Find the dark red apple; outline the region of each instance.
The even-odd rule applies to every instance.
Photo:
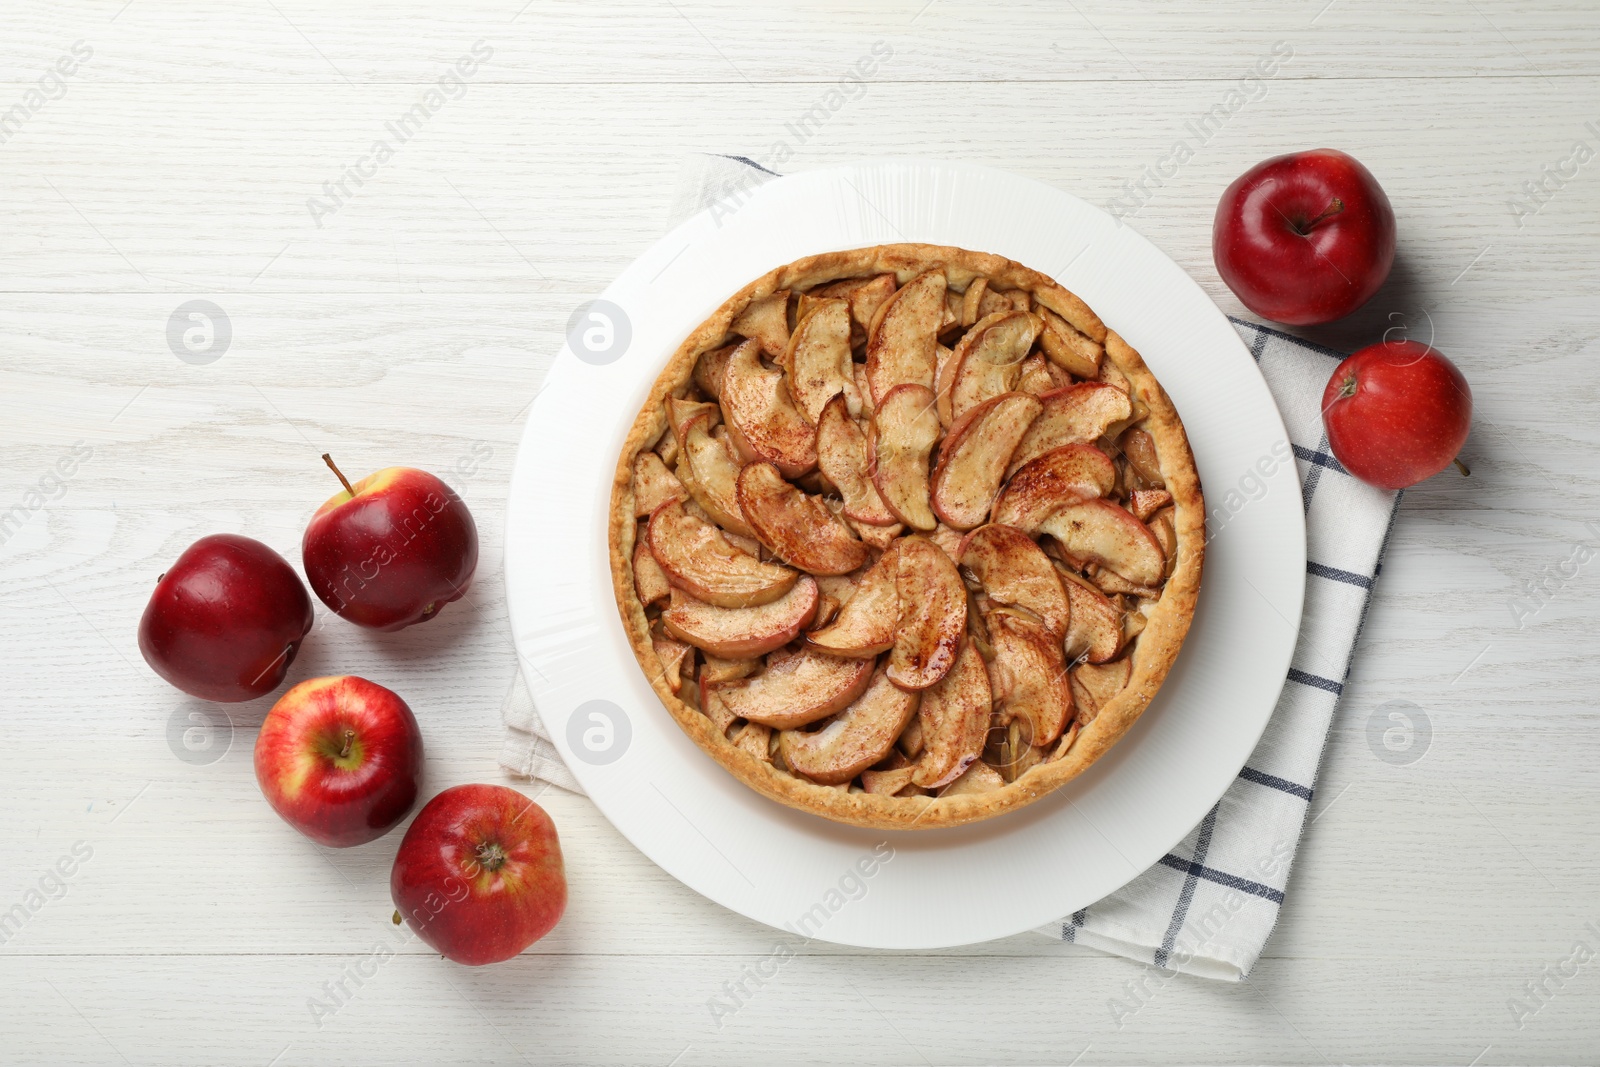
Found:
[[[312,604],[299,577],[281,556],[261,542],[228,533],[203,537],[184,551],[159,579],[138,626],[138,643],[145,660],[158,675],[185,693],[211,701],[236,702],[263,696],[280,685],[314,619]]]
[[[1341,362],[1326,386],[1323,398],[1323,419],[1335,457],[1353,476],[1381,488],[1398,489],[1413,485],[1441,471],[1454,461],[1469,433],[1472,406],[1471,393],[1464,376],[1446,357],[1425,343],[1408,340],[1383,341],[1360,350]]]
[[[388,467],[351,485],[325,454],[324,458],[346,488],[326,501],[313,516],[303,538],[303,564],[313,592],[340,616],[369,628],[392,631],[436,617],[443,605],[462,596],[470,583],[478,559],[478,535],[472,516],[460,497],[436,476],[412,468]]]
[[[1345,316],[1366,303],[1381,286],[1392,268],[1396,243],[1395,217],[1389,200],[1369,170],[1351,156],[1329,148],[1276,156],[1252,167],[1224,190],[1214,219],[1213,250],[1215,263],[1224,282],[1250,310],[1270,320],[1299,325],[1326,323]]]
[[[555,826],[542,808],[519,792],[502,786],[475,784],[452,787],[430,800],[409,827],[401,844],[391,873],[391,892],[396,908],[422,940],[452,960],[466,965],[481,965],[511,959],[550,931],[561,917],[568,899],[563,861]]]
[[[254,750],[254,764],[259,785],[272,808],[293,827],[321,844],[339,848],[363,844],[383,836],[407,815],[415,803],[423,768],[423,742],[415,717],[405,702],[393,691],[358,676],[314,678],[295,685],[278,700],[264,720]]]

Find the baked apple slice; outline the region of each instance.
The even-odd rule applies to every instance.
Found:
[[[1036,531],[1054,536],[1064,552],[1077,559],[1097,563],[1140,586],[1158,586],[1162,580],[1165,559],[1160,543],[1146,526],[1124,509],[1107,501],[1097,499],[1071,504],[1056,511],[1037,526]]]
[[[988,517],[1013,451],[1043,407],[1039,400],[1022,392],[1007,392],[984,401],[960,416],[944,441],[931,481],[931,508],[938,518],[957,530],[969,530],[983,523]]]
[[[901,544],[892,544],[862,576],[830,624],[807,635],[807,644],[823,652],[851,658],[873,658],[894,646],[899,613],[897,577]]]
[[[1032,533],[1046,517],[1068,504],[1104,496],[1112,491],[1116,477],[1116,467],[1111,459],[1093,445],[1081,444],[1063,446],[1040,455],[1013,473],[992,509],[991,520]]]
[[[998,771],[980,761],[970,765],[967,770],[939,793],[940,797],[946,797],[993,792],[1002,788],[1007,784]]]
[[[676,499],[684,499],[688,494],[682,482],[667,468],[659,455],[651,451],[643,451],[635,459],[632,480],[635,518],[641,518],[649,515],[664,503]]]
[[[870,332],[867,347],[866,373],[874,405],[881,406],[889,391],[902,384],[913,384],[931,390],[935,382],[939,328],[944,314],[946,279],[942,270],[931,270],[914,278],[899,289],[879,308]]]
[[[1165,481],[1161,471],[1159,456],[1152,436],[1143,428],[1131,428],[1121,435],[1120,446],[1131,467],[1145,483],[1146,489],[1164,489]]]
[[[652,637],[652,648],[660,664],[662,676],[674,694],[680,693],[683,686],[683,668],[692,655],[693,649],[688,645],[663,637]]]
[[[897,738],[916,712],[920,695],[900,689],[888,680],[886,671],[880,670],[873,674],[865,691],[832,721],[814,732],[786,730],[781,733],[779,745],[785,764],[793,771],[821,784],[846,784],[888,754]]]
[[[894,684],[907,689],[924,690],[944,677],[954,663],[965,629],[967,610],[967,592],[955,565],[944,551],[924,537],[906,537],[897,543],[896,580],[898,611],[894,643],[888,659],[887,675]]]
[[[700,600],[721,607],[742,608],[768,604],[784,596],[796,584],[797,572],[787,567],[757,559],[730,544],[719,528],[689,512],[680,500],[664,502],[651,515],[646,533],[650,551],[672,584]]]
[[[760,345],[752,339],[738,346],[729,358],[722,378],[720,402],[730,437],[744,462],[771,462],[787,477],[802,477],[816,466],[816,429],[795,405],[790,395],[783,371],[765,367],[760,360]]]
[[[1073,383],[1071,376],[1036,352],[1023,360],[1021,371],[1015,390],[1041,397]]]
[[[731,329],[740,336],[757,340],[767,356],[775,361],[781,358],[789,341],[787,310],[789,297],[789,290],[781,290],[752,301],[731,323]]]
[[[1023,616],[1004,611],[993,611],[986,618],[994,658],[989,668],[992,688],[1004,722],[1019,721],[1023,728],[1022,740],[1035,747],[1043,747],[1058,739],[1073,713],[1073,696],[1061,645],[1047,630]]]
[[[878,403],[869,440],[869,470],[880,497],[896,519],[917,530],[930,531],[936,527],[937,520],[930,506],[929,457],[940,433],[932,389],[918,384],[904,384],[891,389]]]
[[[1071,618],[1070,604],[1054,565],[1034,540],[1022,531],[1007,525],[990,524],[976,529],[966,537],[961,548],[960,563],[977,579],[991,602],[1022,608],[1039,617],[1047,629],[1060,641],[1068,632]]]
[[[1097,588],[1080,575],[1059,563],[1056,567],[1070,606],[1070,622],[1063,641],[1064,655],[1069,662],[1082,658],[1091,663],[1101,663],[1113,659],[1121,649],[1124,637],[1120,610]]]
[[[959,420],[965,413],[988,399],[1014,390],[1021,375],[1024,361],[1041,328],[1040,320],[1028,312],[1006,311],[987,316],[977,321],[957,345],[951,358],[954,370],[949,373],[950,384],[948,396],[940,396],[940,405],[948,404],[951,421]]]
[[[825,298],[839,297],[848,300],[853,323],[852,334],[852,345],[864,344],[869,328],[879,309],[896,292],[897,282],[895,274],[887,273],[864,279],[848,279],[832,283],[813,291],[814,295]]]
[[[873,673],[873,660],[834,657],[808,649],[772,665],[755,677],[715,686],[725,705],[734,715],[780,729],[792,729],[812,723],[841,711],[864,693]]]
[[[867,437],[848,412],[846,396],[836,395],[823,407],[817,426],[818,465],[821,472],[837,489],[843,501],[845,515],[852,520],[874,526],[891,526],[897,522],[895,515],[887,509],[868,473]]]
[[[802,575],[791,589],[776,601],[756,607],[724,608],[697,600],[680,589],[674,589],[669,607],[661,614],[661,621],[668,634],[713,656],[728,660],[741,660],[762,656],[794,640],[815,616],[819,595],[815,579]]]
[[[921,751],[911,781],[917,786],[933,789],[941,788],[959,777],[981,757],[990,724],[992,708],[992,695],[985,663],[970,641],[963,641],[955,662],[943,679],[923,692],[918,712],[922,741]]]
[[[693,378],[696,384],[704,394],[716,400],[720,397],[722,379],[728,360],[737,345],[728,345],[717,349],[703,353],[698,357],[693,373]]]
[[[647,607],[669,598],[671,591],[671,586],[665,573],[656,562],[644,538],[640,538],[636,545],[633,560],[633,568],[635,591],[642,606]]]
[[[1146,489],[1144,490],[1135,490],[1129,494],[1129,510],[1142,521],[1148,523],[1157,512],[1171,504],[1173,499],[1170,493],[1163,489]]]
[[[776,467],[768,463],[756,463],[743,468],[738,477],[737,496],[739,507],[757,538],[778,557],[792,566],[814,574],[841,575],[854,571],[867,561],[868,550],[846,523],[834,515],[819,501],[785,480]]]
[[[1113,424],[1129,417],[1133,411],[1127,392],[1102,382],[1081,382],[1042,397],[1043,409],[1016,450],[1006,473],[1008,477],[1026,463],[1048,451],[1070,444],[1093,443]]]
[[[1040,347],[1053,363],[1080,378],[1091,379],[1097,378],[1104,353],[1103,346],[1088,337],[1050,310],[1041,308],[1037,311],[1042,321],[1043,328],[1039,337]]]
[[[1086,725],[1094,720],[1101,710],[1126,687],[1131,677],[1131,657],[1124,658],[1101,665],[1083,664],[1071,670],[1071,682],[1075,698],[1078,703],[1077,721]]]
[[[691,497],[724,530],[748,537],[754,533],[745,520],[736,498],[736,488],[740,467],[725,439],[712,436],[698,423],[687,429],[680,452],[680,470],[687,476],[682,479]]]
[[[861,413],[861,399],[856,387],[850,343],[850,316],[848,303],[841,299],[822,300],[797,325],[782,360],[789,376],[789,390],[800,410],[812,424],[818,424],[823,407],[835,396],[842,394],[852,417]]]
[[[717,404],[703,401],[692,401],[670,395],[666,401],[666,412],[669,424],[680,443],[691,426],[698,424],[708,433],[720,420],[720,410]]]

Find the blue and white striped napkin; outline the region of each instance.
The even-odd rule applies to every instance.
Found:
[[[1297,463],[1306,515],[1308,576],[1300,633],[1284,689],[1261,741],[1227,793],[1175,850],[1122,889],[1040,932],[1147,963],[1161,970],[1236,981],[1249,973],[1277,922],[1298,840],[1309,815],[1321,752],[1342,690],[1400,495],[1371,487],[1349,475],[1332,455],[1320,416],[1323,389],[1344,354],[1235,318],[1234,325],[1257,362],[1283,416]]]
[[[1276,924],[1298,841],[1307,819],[1322,748],[1342,689],[1400,494],[1372,488],[1350,476],[1331,454],[1319,414],[1323,389],[1342,354],[1236,318],[1233,323],[1257,362],[1285,420],[1302,484],[1307,526],[1308,579],[1300,635],[1282,695],[1260,743],[1228,792],[1176,849],[1121,890],[1039,932],[1149,964],[1160,970],[1237,981],[1249,973]],[[582,792],[547,735],[519,672],[502,710],[508,734],[500,762],[511,773]],[[682,218],[775,176],[740,156],[695,156],[687,165],[674,210]]]

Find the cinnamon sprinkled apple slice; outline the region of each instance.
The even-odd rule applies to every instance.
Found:
[[[1070,605],[1070,622],[1063,641],[1064,656],[1071,662],[1081,657],[1092,663],[1101,663],[1113,659],[1122,648],[1123,634],[1120,610],[1097,588],[1080,575],[1061,564],[1055,564]]]
[[[868,549],[845,523],[830,512],[817,498],[810,496],[785,480],[776,468],[767,462],[745,466],[738,476],[737,497],[739,507],[759,540],[781,559],[792,566],[815,574],[842,575],[855,570],[867,561]]]
[[[850,341],[851,322],[848,303],[841,299],[827,299],[819,302],[797,325],[782,360],[788,372],[790,392],[800,410],[811,423],[817,424],[824,406],[836,395],[844,396],[850,415],[860,415],[861,399],[855,383]]]
[[[1006,473],[1008,477],[1027,462],[1048,451],[1070,444],[1093,443],[1113,424],[1129,417],[1133,410],[1126,391],[1102,382],[1081,382],[1042,397],[1044,409],[1016,450]]]
[[[647,530],[650,551],[672,584],[701,600],[721,607],[742,608],[766,604],[779,599],[794,586],[798,574],[789,568],[762,561],[732,546],[717,527],[690,513],[678,499],[663,504],[652,513]]]
[[[690,495],[713,520],[726,531],[745,536],[753,536],[753,531],[746,522],[736,499],[736,487],[740,466],[724,438],[712,436],[697,422],[685,433],[680,451],[680,471],[683,483]]]
[[[807,733],[786,729],[780,736],[780,751],[787,766],[793,771],[821,784],[845,784],[888,754],[896,739],[916,712],[920,694],[902,690],[889,681],[884,670],[874,673],[865,692],[841,712],[838,717],[818,730]]]
[[[870,682],[874,667],[872,660],[835,657],[808,649],[785,659],[752,678],[715,686],[725,705],[734,715],[780,729],[792,729],[812,723],[839,712],[860,696]]]
[[[1015,448],[1043,407],[1039,400],[1021,392],[1000,394],[972,408],[960,416],[943,443],[931,481],[931,507],[936,515],[952,527],[964,531],[984,523],[999,491],[1002,477]]]
[[[937,335],[944,315],[946,280],[942,270],[931,270],[914,278],[899,289],[880,308],[871,329],[867,346],[866,372],[874,404],[880,406],[892,388],[904,384],[915,384],[931,390],[935,382]]]
[[[1090,444],[1064,446],[1042,454],[1013,473],[991,511],[991,520],[1032,533],[1046,517],[1068,504],[1104,496],[1112,490],[1116,477],[1115,464],[1102,452]]]
[[[780,359],[789,341],[787,310],[789,290],[781,290],[752,301],[731,323],[731,329],[741,336],[758,341],[767,356],[774,360]]]
[[[745,462],[772,462],[787,477],[801,477],[816,466],[816,429],[795,405],[788,390],[783,371],[765,367],[760,360],[758,343],[752,340],[740,344],[729,357],[722,379],[720,401],[724,418],[734,445]]]
[[[838,394],[825,405],[819,417],[817,435],[819,469],[838,490],[844,504],[843,512],[849,519],[875,526],[889,526],[896,523],[896,517],[887,509],[874,484],[868,476],[867,438],[854,419],[848,414],[846,397]]]
[[[1015,389],[1023,368],[1023,362],[1039,333],[1041,321],[1030,313],[1019,311],[1004,311],[979,319],[958,343],[951,358],[954,369],[947,372],[949,379],[948,394],[940,396],[941,414],[947,410],[952,423],[981,402]]]
[[[813,291],[813,295],[823,298],[838,297],[848,299],[852,321],[852,345],[864,343],[868,330],[880,307],[896,292],[897,282],[895,274],[887,273],[864,279],[848,279],[828,284]]]
[[[699,601],[679,589],[674,589],[670,605],[660,616],[667,633],[716,657],[731,660],[748,659],[764,655],[792,641],[814,617],[819,597],[815,578],[802,576],[786,594],[773,602],[755,607],[725,608]]]
[[[681,481],[667,468],[659,455],[653,452],[646,451],[639,453],[635,460],[632,479],[635,517],[641,518],[649,515],[662,504],[668,501],[686,497],[687,493]]]
[[[890,389],[878,404],[869,439],[869,467],[873,481],[884,503],[899,521],[918,530],[928,531],[936,528],[937,520],[931,509],[928,460],[940,432],[932,390],[923,385],[907,384]]]
[[[896,585],[898,604],[895,639],[887,664],[888,677],[899,687],[922,690],[941,680],[954,663],[965,629],[967,610],[966,589],[953,562],[944,551],[925,538],[911,536],[897,542]]]
[[[968,767],[980,759],[990,725],[993,700],[988,674],[982,658],[970,641],[963,641],[954,664],[944,678],[924,692],[917,716],[921,725],[922,749],[911,781],[920,787],[938,789],[960,777]]]
[[[636,593],[641,604],[648,607],[659,601],[668,599],[671,592],[671,586],[665,573],[657,563],[647,544],[646,539],[641,538],[636,545],[633,560],[633,569]]]
[[[996,698],[1006,722],[1016,720],[1023,724],[1023,740],[1035,747],[1044,747],[1059,738],[1073,711],[1073,698],[1061,644],[1047,630],[1023,616],[1002,610],[989,613],[986,619],[994,652],[990,675]]]
[[[960,563],[977,579],[992,602],[1022,608],[1039,617],[1058,640],[1067,634],[1071,618],[1070,604],[1054,565],[1030,536],[1010,526],[991,524],[980,527],[967,536],[961,548]]]
[[[1096,499],[1069,505],[1058,510],[1038,525],[1037,531],[1055,537],[1065,552],[1077,559],[1097,563],[1139,586],[1157,586],[1163,581],[1164,555],[1159,542],[1147,527],[1127,511],[1107,501]]]
[[[807,643],[823,652],[854,658],[872,658],[894,646],[899,613],[897,578],[900,544],[890,546],[855,584],[854,589],[829,626],[807,634]]]

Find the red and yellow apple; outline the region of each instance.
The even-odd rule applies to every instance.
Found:
[[[289,689],[269,711],[255,744],[254,763],[258,783],[272,808],[297,830],[325,846],[346,847],[366,843],[384,835],[404,818],[415,803],[423,768],[423,743],[417,723],[407,704],[393,691],[358,676],[309,679]]]

